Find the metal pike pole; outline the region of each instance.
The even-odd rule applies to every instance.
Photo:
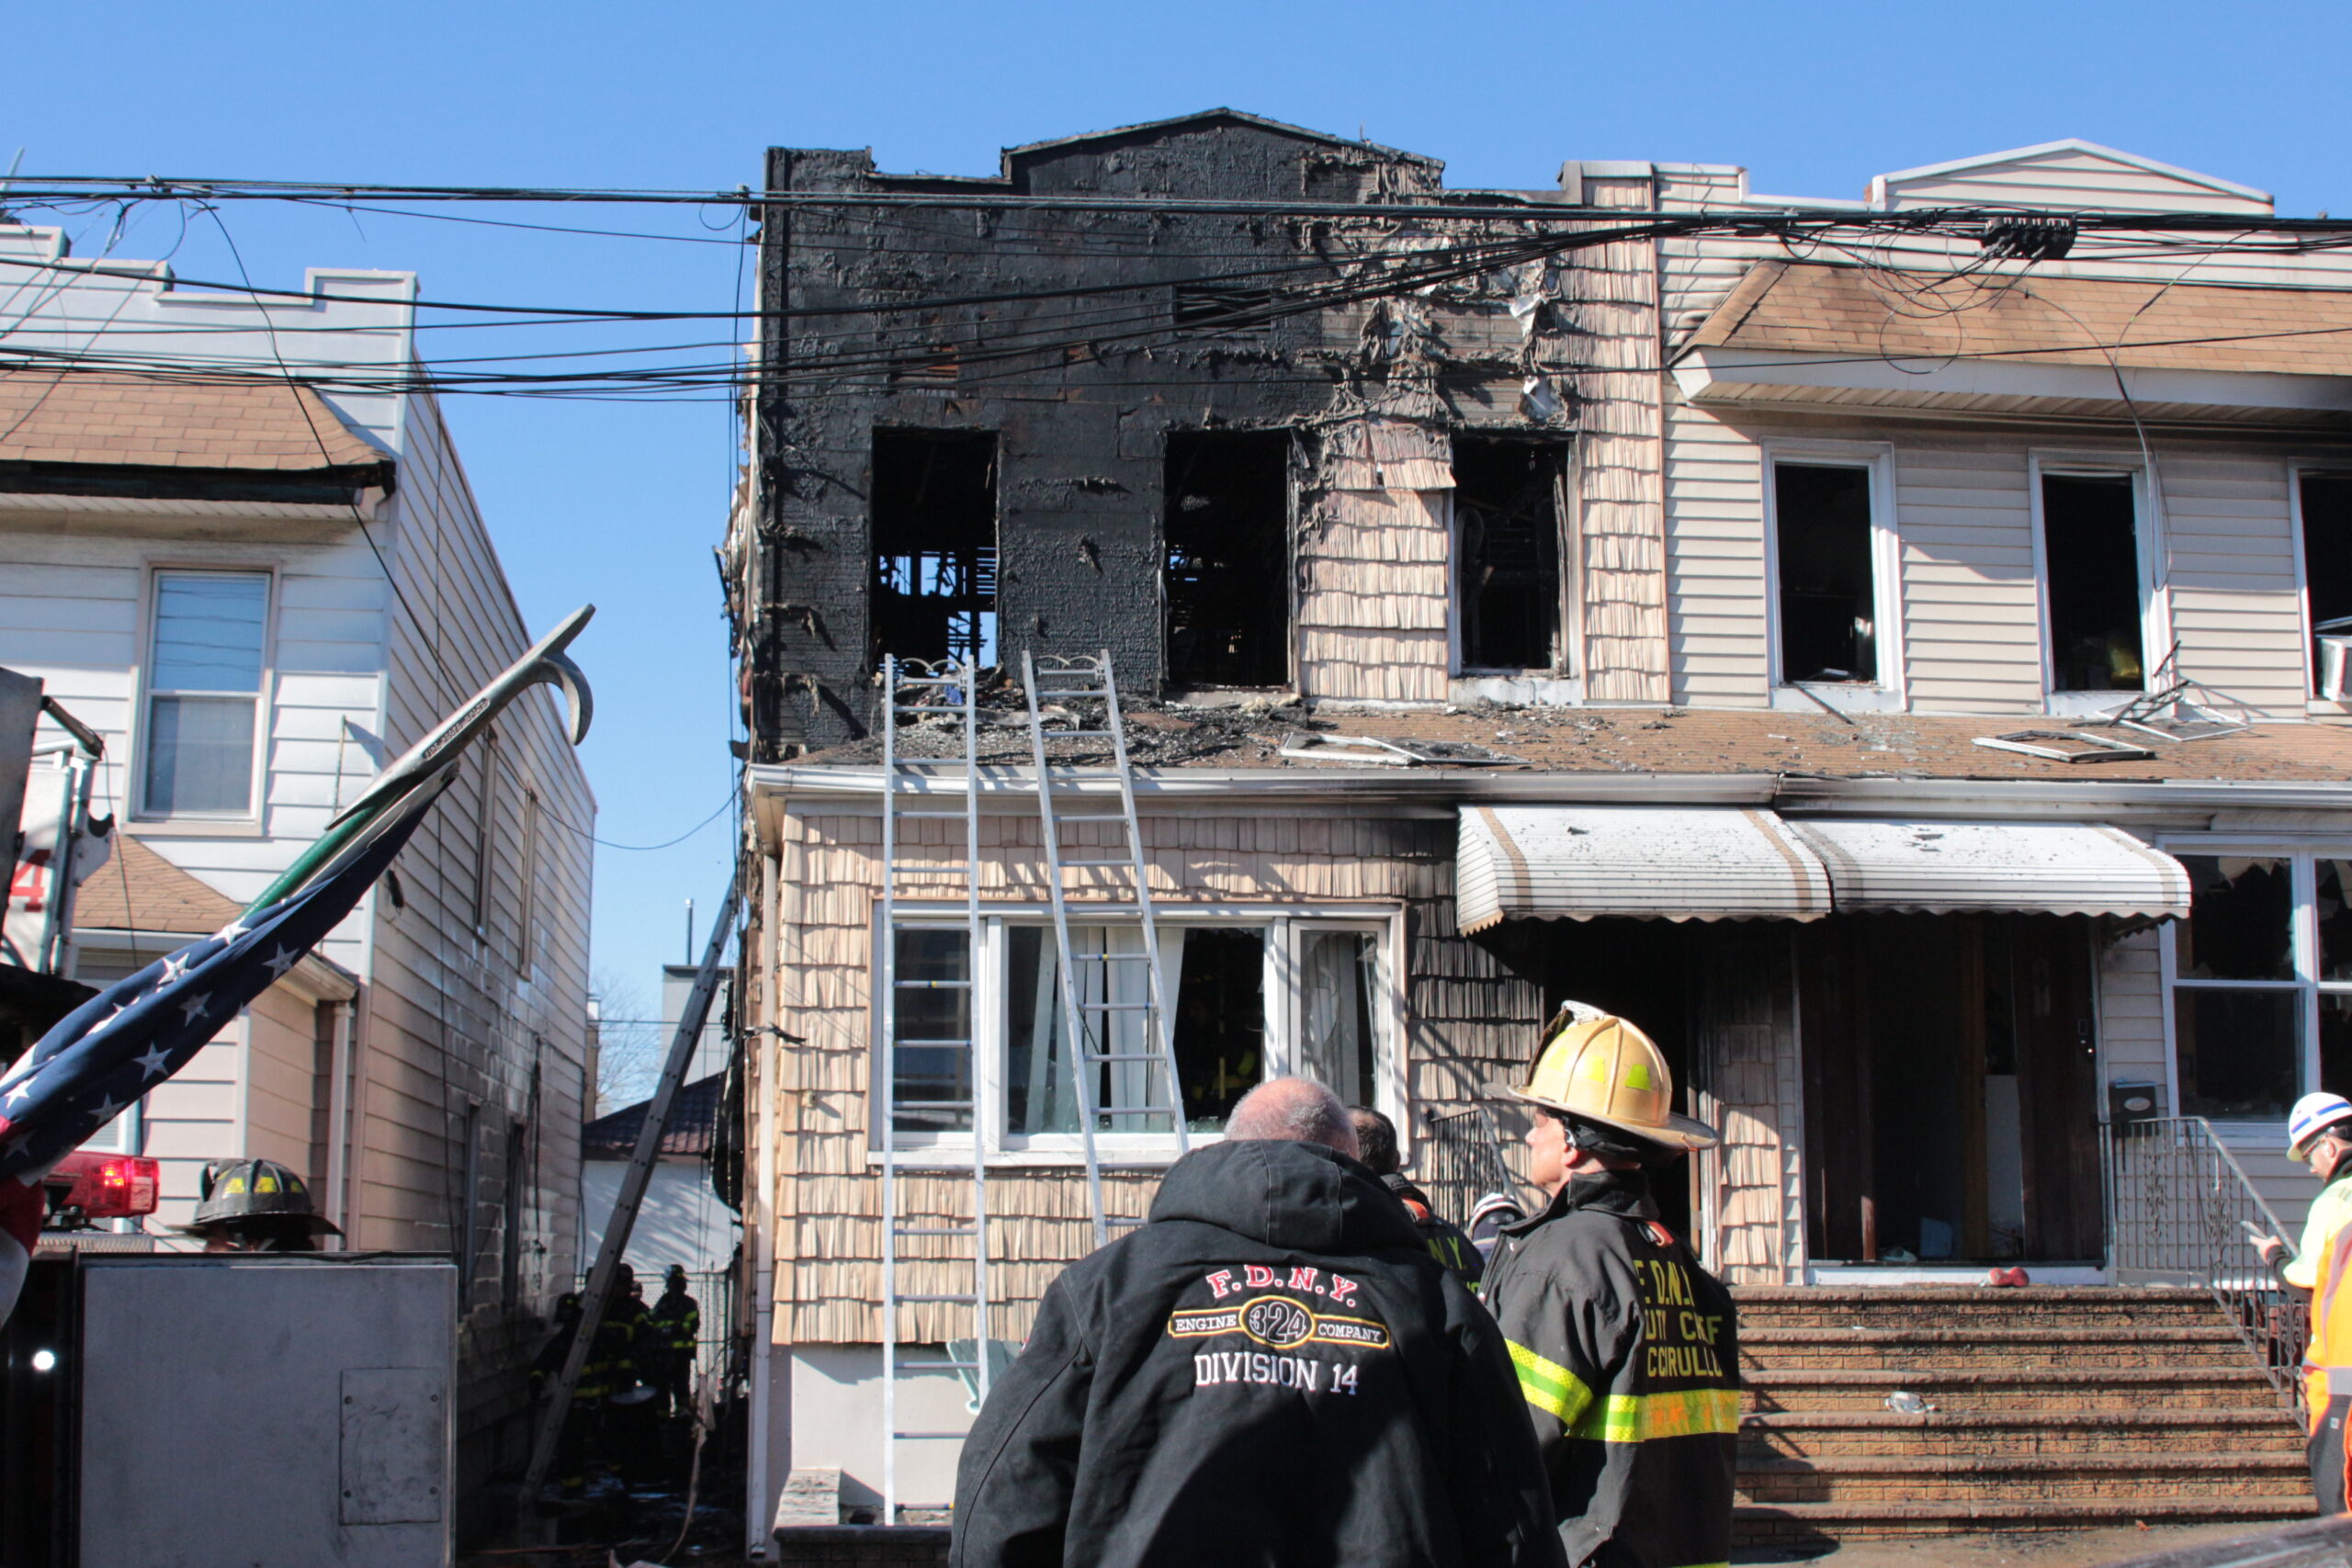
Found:
[[[716,989],[721,955],[731,932],[740,900],[740,883],[730,880],[626,1171],[588,1279],[577,1328],[536,1435],[520,1496],[524,1511],[536,1512],[573,1393],[605,1314],[615,1274],[624,1254],[656,1159],[667,1116],[706,1023]]]

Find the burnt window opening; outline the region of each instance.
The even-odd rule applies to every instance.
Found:
[[[2352,639],[2352,625],[2330,627],[2329,623],[2352,617],[2352,474],[2307,474],[2301,477],[2301,513],[2305,585],[2313,640],[2312,666],[2315,694],[2328,695],[2331,673],[2352,685],[2352,671],[2331,669],[2329,642]]]
[[[1563,453],[1555,444],[1458,436],[1452,442],[1461,659],[1464,670],[1520,671],[1557,669],[1561,596],[1558,501]]]
[[[1190,333],[1253,339],[1266,338],[1272,325],[1267,314],[1275,301],[1275,291],[1267,288],[1195,283],[1175,285],[1172,289],[1172,320],[1177,328]]]
[[[996,436],[991,433],[877,430],[874,434],[871,498],[872,566],[870,587],[871,658],[876,664],[884,656],[929,660],[956,660],[989,665],[997,661],[997,546]]]
[[[1775,544],[1779,596],[1781,676],[1787,682],[1874,682],[1879,679],[1876,588],[1868,468],[1779,462],[1774,468]]]
[[[2145,688],[2141,621],[2141,577],[2132,479],[2128,476],[2044,475],[2041,479],[2042,519],[2052,689],[2058,691],[2139,691]]]
[[[1283,432],[1198,432],[1170,434],[1166,449],[1164,586],[1168,680],[1173,685],[1281,686],[1289,681],[1290,572],[1288,557],[1290,435]]]

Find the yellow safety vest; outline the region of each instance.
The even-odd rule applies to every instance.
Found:
[[[2316,1433],[2326,1412],[2332,1393],[2352,1394],[2352,1224],[2338,1230],[2320,1262],[2312,1301],[2310,1335],[2303,1365],[2306,1411],[2312,1432]]]

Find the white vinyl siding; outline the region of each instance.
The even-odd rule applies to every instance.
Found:
[[[1990,163],[1911,180],[1888,181],[1887,190],[1894,208],[1998,205],[2042,209],[2088,209],[2148,211],[2270,213],[2270,205],[2214,186],[2107,157],[2087,150],[2064,149],[2007,161]]]
[[[2253,707],[2280,717],[2301,716],[2306,697],[2306,662],[2287,464],[2275,457],[2221,454],[2177,456],[2158,454],[2164,503],[2174,634],[2180,643],[2180,672]]]
[[[1753,441],[1704,412],[1679,406],[1669,412],[1667,462],[1669,560],[1674,607],[1671,632],[1675,701],[1706,706],[1763,706],[1769,700],[1767,643],[1770,626],[1759,451]]]

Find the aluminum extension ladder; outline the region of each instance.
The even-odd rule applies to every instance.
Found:
[[[1071,1048],[1095,1246],[1106,1245],[1114,1226],[1134,1226],[1142,1221],[1106,1213],[1097,1134],[1140,1119],[1167,1118],[1181,1156],[1188,1143],[1173,1042],[1174,1010],[1167,995],[1134,795],[1133,778],[1109,650],[1093,657],[1049,657],[1042,672],[1033,656],[1023,651],[1023,669],[1055,938],[1065,1035]],[[1094,953],[1074,950],[1063,874],[1067,869],[1125,868],[1133,876],[1128,902],[1083,902],[1085,916],[1136,919],[1143,941],[1140,953],[1112,952],[1106,936]],[[1055,749],[1070,740],[1110,741],[1118,797],[1116,811],[1060,809],[1057,794],[1091,803],[1101,796],[1075,794],[1077,764],[1056,757]],[[1059,828],[1072,822],[1116,822],[1124,836],[1125,852],[1066,854]],[[1141,999],[1114,1000],[1113,964],[1145,964],[1148,986]],[[1141,1016],[1147,1048],[1118,1050],[1110,1025],[1120,1016]],[[1115,1098],[1120,1064],[1143,1064],[1141,1098],[1124,1103]],[[1100,963],[1104,983],[1100,999],[1082,999],[1076,978],[1079,963]],[[1047,707],[1057,703],[1102,704],[1100,728],[1089,727],[1085,712],[1063,707],[1049,727]],[[1110,1098],[1097,1104],[1098,1075],[1109,1068]]]
[[[905,1441],[961,1441],[964,1433],[901,1428],[897,1410],[900,1374],[949,1371],[964,1376],[983,1404],[989,1393],[990,1318],[986,1139],[978,1124],[977,1039],[981,953],[978,888],[980,862],[978,746],[978,669],[972,664],[884,659],[882,854],[884,865],[878,1000],[881,1042],[874,1100],[881,1171],[882,1442],[883,1525],[897,1524],[899,1448]],[[906,1174],[893,1133],[900,1109],[962,1114],[973,1132],[969,1222],[904,1216],[900,1188]],[[961,978],[899,975],[899,905],[902,877],[962,878],[965,960]],[[918,773],[898,756],[899,720],[909,715],[959,717],[962,744],[961,804],[951,810],[933,804],[951,798],[946,793],[908,786],[929,784],[935,775]],[[971,1248],[969,1293],[908,1293],[899,1289],[900,1243],[944,1237],[967,1238]],[[901,1359],[899,1318],[901,1305],[968,1306],[973,1323],[968,1359],[951,1339],[944,1357]],[[934,1052],[961,1051],[965,1065],[962,1097],[917,1101],[899,1100],[896,1078],[898,1052],[907,1045]],[[965,1030],[961,1038],[900,1038],[898,998],[910,990],[962,991]],[[957,820],[966,824],[962,863],[901,859],[900,825],[908,820]]]

